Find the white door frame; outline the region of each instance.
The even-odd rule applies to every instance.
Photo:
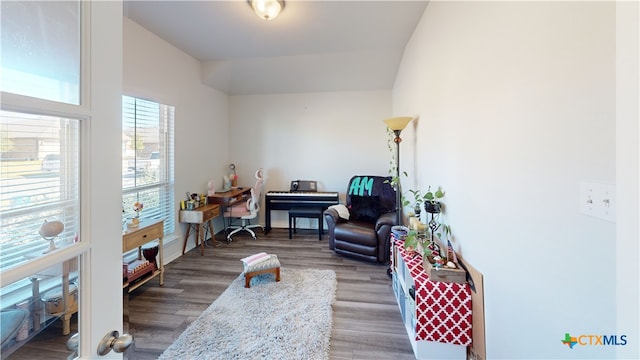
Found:
[[[81,259],[79,270],[79,355],[79,359],[121,359],[123,355],[112,351],[104,357],[97,356],[97,347],[104,335],[114,330],[122,334],[123,320],[123,309],[121,265],[122,261],[121,147],[122,121],[123,31],[123,9],[121,0],[107,1],[81,1],[81,105],[77,106],[3,93],[2,106],[15,111],[44,108],[50,113],[81,120],[81,143],[80,170],[81,196],[80,205],[81,215],[80,242],[66,247],[2,274],[2,285],[18,280],[77,256]]]
[[[87,6],[89,21],[82,31],[86,39],[82,44],[89,44],[88,65],[83,73],[90,81],[87,91],[83,92],[90,110],[89,126],[83,127],[83,157],[81,179],[89,179],[88,183],[82,180],[82,214],[81,221],[88,236],[84,238],[90,245],[80,269],[81,273],[79,326],[80,332],[80,359],[96,359],[98,342],[109,332],[115,330],[122,334],[122,252],[121,155],[121,136],[123,56],[123,9],[121,1],[93,1],[82,3]],[[102,358],[122,359],[122,355],[112,351]]]

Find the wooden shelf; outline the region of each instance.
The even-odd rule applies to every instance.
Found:
[[[131,292],[143,285],[147,282],[154,278],[158,276],[162,273],[160,270],[156,270],[152,272],[151,272],[147,275],[135,280],[135,281],[131,283],[127,281],[126,280],[123,284],[123,289],[128,287],[128,292]]]

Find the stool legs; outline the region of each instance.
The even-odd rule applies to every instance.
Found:
[[[324,224],[323,212],[319,210],[319,213],[313,213],[309,211],[303,211],[297,210],[299,211],[289,210],[289,239],[292,239],[292,234],[295,234],[297,231],[297,218],[299,217],[317,219],[318,221],[318,234],[319,240],[322,240],[322,237],[324,229],[323,222]]]
[[[289,239],[292,239],[292,222],[294,218],[290,215],[289,216],[289,230],[288,228],[289,235]]]
[[[262,274],[269,273],[273,273],[275,277],[275,281],[278,282],[280,281],[280,267],[276,267],[276,268],[267,269],[253,272],[249,272],[245,273],[245,288],[250,288],[250,283],[252,278],[255,276]]]

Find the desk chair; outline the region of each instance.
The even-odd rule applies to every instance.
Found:
[[[250,224],[251,220],[258,219],[260,204],[260,197],[262,193],[262,186],[264,181],[263,176],[263,169],[256,170],[255,176],[257,180],[254,186],[251,190],[251,197],[245,202],[233,205],[227,208],[223,216],[230,219],[230,224],[232,219],[236,219],[241,221],[241,225],[237,226],[228,226],[226,231],[231,230],[227,236],[227,242],[231,242],[234,234],[243,231],[250,233],[253,239],[256,240],[256,234],[252,229],[260,227],[264,233],[264,226],[257,224]]]

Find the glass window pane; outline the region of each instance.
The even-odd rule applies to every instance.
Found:
[[[80,279],[78,269],[79,257],[75,257],[40,271],[36,271],[24,278],[0,288],[0,308],[3,314],[2,320],[3,326],[2,358],[17,359],[34,358],[34,350],[24,345],[28,342],[36,348],[42,348],[51,344],[52,337],[58,338],[62,335],[69,335],[78,331],[77,316],[73,316],[78,312]]]
[[[132,218],[138,216],[143,219],[164,219],[165,234],[173,233],[175,229],[175,221],[173,158],[173,141],[174,107],[147,100],[127,96],[123,96],[122,131],[122,182],[123,224]],[[143,203],[143,210],[136,213],[134,207],[135,202]]]
[[[74,243],[80,227],[79,128],[80,124],[79,120],[4,111],[0,112],[0,269],[5,269],[23,263],[40,256],[53,246],[60,248]],[[41,229],[45,221],[52,223],[44,228],[41,236]],[[59,226],[55,221],[61,222],[63,228],[58,234]]]
[[[0,86],[2,91],[44,99],[79,105],[80,77],[80,1],[1,1],[0,6],[1,22],[1,59]]]

